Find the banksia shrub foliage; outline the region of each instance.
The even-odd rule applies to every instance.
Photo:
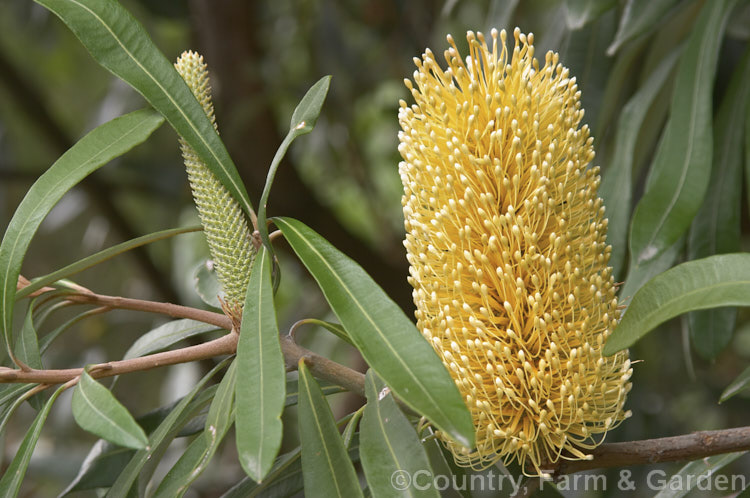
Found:
[[[206,236],[217,276],[225,293],[225,300],[230,310],[235,309],[242,304],[249,280],[250,272],[254,256],[254,252],[247,220],[241,208],[228,191],[202,161],[191,147],[181,137],[180,145],[193,195]],[[191,51],[185,51],[175,64],[176,69],[186,82],[200,103],[217,130],[206,65],[200,55]]]
[[[490,50],[482,33],[467,35],[471,54],[463,61],[451,36],[445,56],[448,68],[442,69],[429,49],[417,63],[414,81],[406,81],[416,104],[400,103],[400,173],[404,188],[405,241],[419,329],[443,359],[471,411],[476,431],[476,448],[467,449],[443,436],[458,464],[483,468],[502,458],[506,463],[515,460],[529,473],[542,474],[545,465],[563,458],[580,459],[628,414],[623,411],[631,370],[626,351],[606,358],[601,350],[620,318],[606,240],[607,223],[601,199],[597,198],[598,168],[588,166],[594,155],[587,125],[579,126],[583,115],[576,81],[558,61],[558,54],[547,53],[542,69],[534,57],[533,35],[524,35],[516,28],[514,49],[506,49],[506,33],[493,30]]]

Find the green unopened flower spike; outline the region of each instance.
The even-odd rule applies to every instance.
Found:
[[[533,36],[514,31],[515,47],[508,52],[505,32],[492,31],[491,50],[481,33],[468,32],[469,56],[463,60],[451,36],[445,56],[448,68],[442,69],[429,49],[416,63],[414,81],[406,80],[416,104],[400,103],[400,173],[404,188],[405,241],[419,329],[435,348],[453,377],[472,414],[476,432],[476,448],[465,448],[441,434],[458,464],[482,469],[501,459],[507,463],[516,460],[528,475],[541,475],[560,459],[584,459],[611,429],[630,414],[623,410],[632,370],[626,351],[607,358],[601,350],[620,318],[611,269],[607,265],[611,249],[606,243],[607,220],[597,191],[600,181],[597,167],[586,167],[595,156],[588,127],[579,125],[583,116],[577,84],[551,51],[542,68],[534,57]]]
[[[233,318],[239,318],[238,313],[243,302],[255,253],[247,220],[241,208],[228,191],[202,161],[195,152],[181,137],[180,145],[195,203],[197,207],[208,243],[210,252],[218,278],[225,293],[225,304]],[[185,51],[174,66],[186,82],[216,128],[207,69],[201,55],[191,51]]]

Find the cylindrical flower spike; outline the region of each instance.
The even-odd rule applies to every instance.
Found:
[[[195,203],[199,213],[217,275],[225,293],[225,306],[227,311],[236,318],[242,305],[249,280],[251,268],[255,253],[247,220],[241,208],[228,191],[202,161],[195,152],[181,137],[180,145]],[[191,51],[185,51],[174,66],[186,82],[216,128],[214,113],[206,65],[200,55]]]
[[[416,104],[400,103],[400,173],[404,188],[405,243],[419,328],[444,361],[471,411],[476,429],[476,449],[464,448],[442,435],[458,464],[482,469],[501,459],[508,463],[516,459],[527,474],[538,475],[559,459],[586,459],[586,450],[597,446],[607,432],[630,414],[623,411],[632,371],[626,351],[607,358],[601,352],[619,317],[613,277],[607,264],[611,249],[606,243],[607,220],[597,191],[600,181],[597,167],[587,167],[594,155],[588,126],[578,126],[583,116],[577,83],[558,62],[558,54],[549,52],[542,68],[534,57],[533,37],[515,30],[513,51],[506,49],[506,33],[493,30],[490,49],[481,33],[468,32],[469,56],[463,61],[451,36],[445,58],[449,68],[442,70],[429,48],[416,62],[414,81],[406,80]]]

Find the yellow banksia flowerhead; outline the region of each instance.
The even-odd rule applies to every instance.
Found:
[[[197,207],[208,243],[210,252],[218,278],[225,293],[225,301],[231,311],[242,305],[249,280],[251,268],[255,253],[247,220],[240,206],[221,183],[186,142],[180,137],[180,145],[195,203]],[[175,66],[178,72],[186,82],[216,128],[214,113],[206,65],[200,55],[191,51],[186,51],[179,57]]]
[[[506,33],[493,30],[490,50],[482,33],[468,32],[469,56],[463,61],[451,36],[445,56],[448,67],[443,71],[429,48],[416,63],[414,81],[406,80],[416,104],[400,103],[400,173],[404,188],[405,243],[419,328],[443,360],[471,411],[476,431],[476,448],[465,448],[440,434],[458,464],[482,469],[501,459],[506,463],[516,460],[528,474],[542,474],[560,459],[586,459],[586,450],[597,446],[607,432],[630,414],[623,410],[632,370],[626,351],[607,358],[601,352],[619,317],[613,274],[607,265],[611,249],[606,243],[607,220],[597,191],[600,181],[597,167],[587,167],[594,155],[588,126],[578,126],[583,116],[576,82],[558,62],[558,54],[549,52],[541,69],[534,56],[533,35],[525,36],[515,29],[513,50],[506,49]]]

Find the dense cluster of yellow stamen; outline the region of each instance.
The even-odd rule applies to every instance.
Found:
[[[255,253],[247,221],[242,209],[229,192],[186,142],[180,137],[181,149],[193,195],[202,223],[217,276],[224,290],[227,311],[232,315],[239,314],[239,308],[243,303],[250,275],[250,271]],[[186,82],[216,128],[207,68],[200,55],[191,51],[186,51],[180,57],[174,66]]]
[[[481,33],[467,35],[471,54],[463,61],[450,35],[444,71],[429,49],[416,62],[414,81],[406,80],[416,104],[400,103],[400,145],[407,255],[419,329],[438,352],[453,377],[472,414],[476,430],[476,449],[464,448],[443,436],[458,464],[482,468],[496,462],[517,460],[528,473],[538,474],[560,458],[581,459],[620,421],[629,415],[623,409],[632,370],[626,351],[607,358],[602,355],[603,345],[617,323],[619,315],[606,238],[607,223],[597,189],[600,182],[597,167],[586,167],[595,155],[587,126],[578,127],[583,115],[576,81],[558,61],[558,54],[549,52],[541,70],[534,56],[533,35],[525,36],[516,28],[513,52],[507,51],[505,31],[493,32],[491,51]]]

